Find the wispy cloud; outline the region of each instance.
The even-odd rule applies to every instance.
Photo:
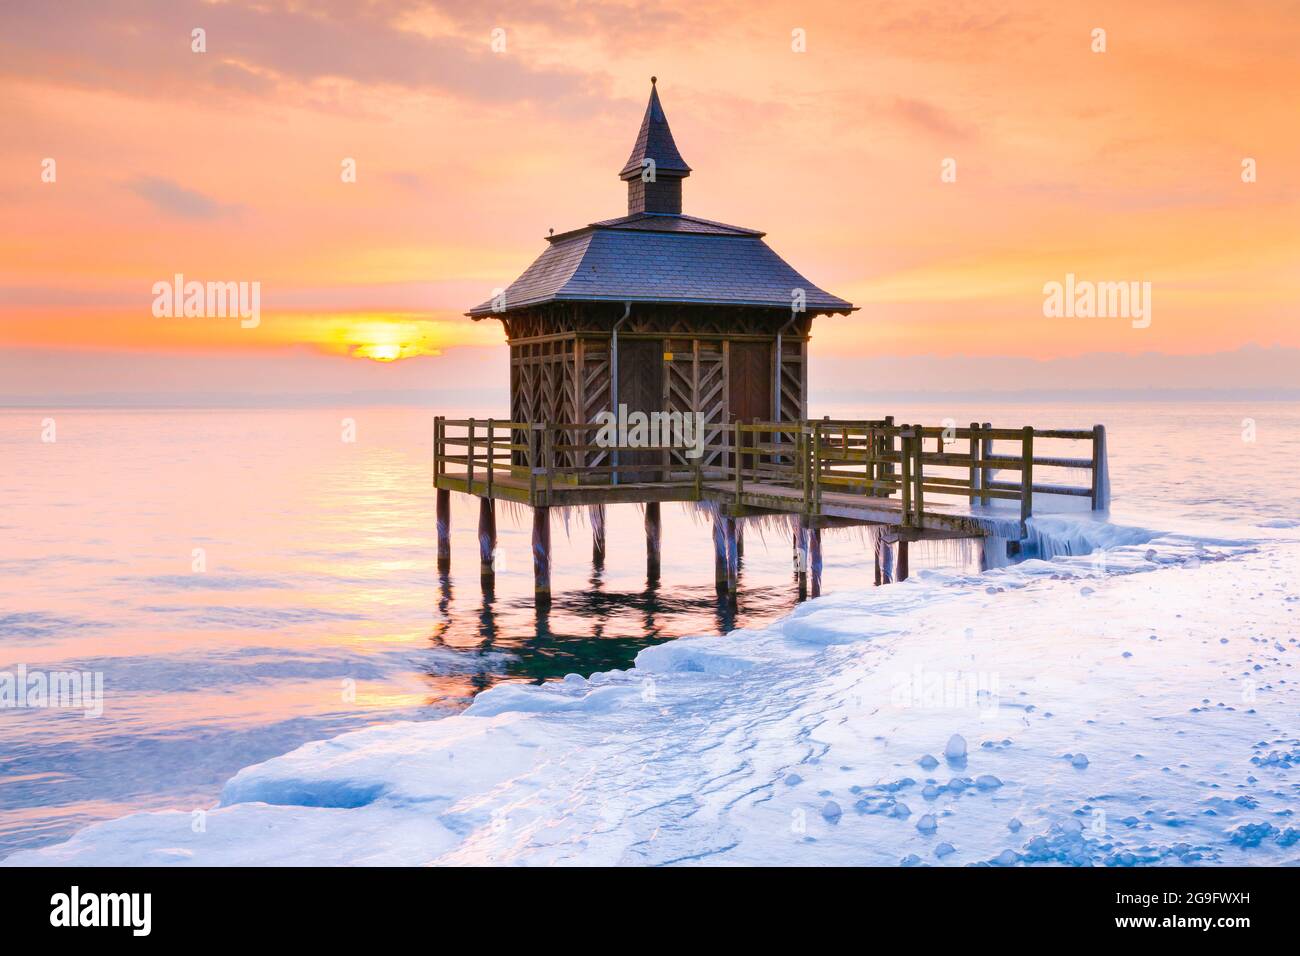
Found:
[[[160,212],[180,219],[199,220],[212,220],[239,214],[239,205],[221,203],[195,190],[187,188],[171,180],[160,177],[142,176],[128,183],[128,189],[151,204]]]

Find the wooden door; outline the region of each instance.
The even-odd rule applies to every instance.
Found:
[[[657,340],[619,340],[618,347],[618,388],[619,404],[626,405],[628,413],[640,411],[648,416],[656,412],[664,412],[663,381],[663,343]],[[661,465],[663,452],[651,450],[623,450],[618,453],[620,466],[646,464]],[[624,472],[619,475],[619,484],[656,480],[657,472]]]
[[[728,391],[730,418],[732,422],[750,423],[755,419],[766,422],[772,419],[772,371],[771,366],[772,346],[762,342],[740,342],[732,341],[729,345],[729,387]],[[743,456],[743,465],[749,469],[756,464],[752,456]],[[745,445],[754,444],[755,433],[747,433],[744,438]]]

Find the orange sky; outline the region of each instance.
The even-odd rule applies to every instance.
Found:
[[[1087,352],[1205,354],[1251,345],[1300,347],[1300,123],[1300,3],[1086,3],[592,3],[504,0],[500,4],[375,2],[5,2],[0,23],[0,344],[33,349],[271,353],[292,346],[320,351],[320,362],[345,363],[353,351],[419,356],[502,341],[497,322],[470,323],[461,313],[513,279],[544,247],[543,236],[625,212],[625,187],[615,176],[632,146],[653,72],[682,154],[695,170],[685,185],[685,212],[766,230],[768,243],[815,283],[863,308],[851,318],[818,321],[813,349],[836,356],[981,354],[1048,359]],[[1044,319],[1042,286],[1070,272],[1087,280],[1152,282],[1153,322],[1142,330],[1121,319]],[[151,285],[180,272],[190,279],[261,282],[263,322],[153,317]],[[940,182],[940,162],[956,159],[957,182]],[[191,52],[192,28],[206,29],[206,53]],[[1258,182],[1242,183],[1244,157],[1257,160]],[[1106,29],[1106,53],[1091,52],[1093,28]],[[356,159],[357,183],[340,181],[344,159]],[[791,50],[793,29],[806,30],[807,52]],[[44,159],[55,159],[56,182],[41,182]],[[493,29],[505,29],[505,52],[491,51]]]

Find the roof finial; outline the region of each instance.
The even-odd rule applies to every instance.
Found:
[[[657,77],[652,75],[651,80],[652,86],[656,84],[657,80]]]

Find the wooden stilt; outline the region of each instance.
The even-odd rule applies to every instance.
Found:
[[[436,494],[437,557],[438,565],[438,572],[446,574],[450,569],[450,491],[446,489],[437,489]]]
[[[897,545],[898,549],[896,580],[900,582],[907,580],[909,575],[909,542],[905,540],[900,540]]]
[[[879,545],[879,562],[882,584],[891,584],[894,578],[893,559],[893,550],[891,544],[882,538]]]
[[[737,557],[744,558],[744,527],[741,523],[737,528]]]
[[[814,598],[819,597],[821,592],[822,563],[821,528],[812,528],[809,532],[809,595]]]
[[[715,581],[718,593],[726,592],[728,582],[726,541],[724,525],[725,519],[715,518],[713,524],[713,537],[715,557]]]
[[[807,598],[809,559],[808,547],[809,541],[809,531],[805,519],[801,517],[796,534],[796,543],[795,564],[798,596],[800,600]]]
[[[727,517],[724,526],[726,550],[727,592],[734,597],[738,590],[738,561],[736,531],[736,519]]]
[[[535,599],[539,602],[549,602],[551,595],[551,545],[549,507],[535,507],[533,511],[532,544],[535,584]]]
[[[593,549],[592,554],[593,564],[598,568],[603,567],[606,550],[605,505],[598,504],[590,507],[589,513],[592,529],[592,535]]]
[[[874,569],[874,585],[879,587],[882,583],[882,561],[883,541],[877,537],[874,549],[873,559]]]
[[[497,535],[495,515],[495,500],[487,498],[480,498],[478,530],[480,554],[480,569],[481,577],[485,579],[492,578],[495,573],[495,558],[497,543]]]
[[[647,576],[649,580],[657,580],[660,573],[660,549],[662,525],[660,502],[648,502],[645,506],[645,516],[644,521],[645,527],[647,554]]]

